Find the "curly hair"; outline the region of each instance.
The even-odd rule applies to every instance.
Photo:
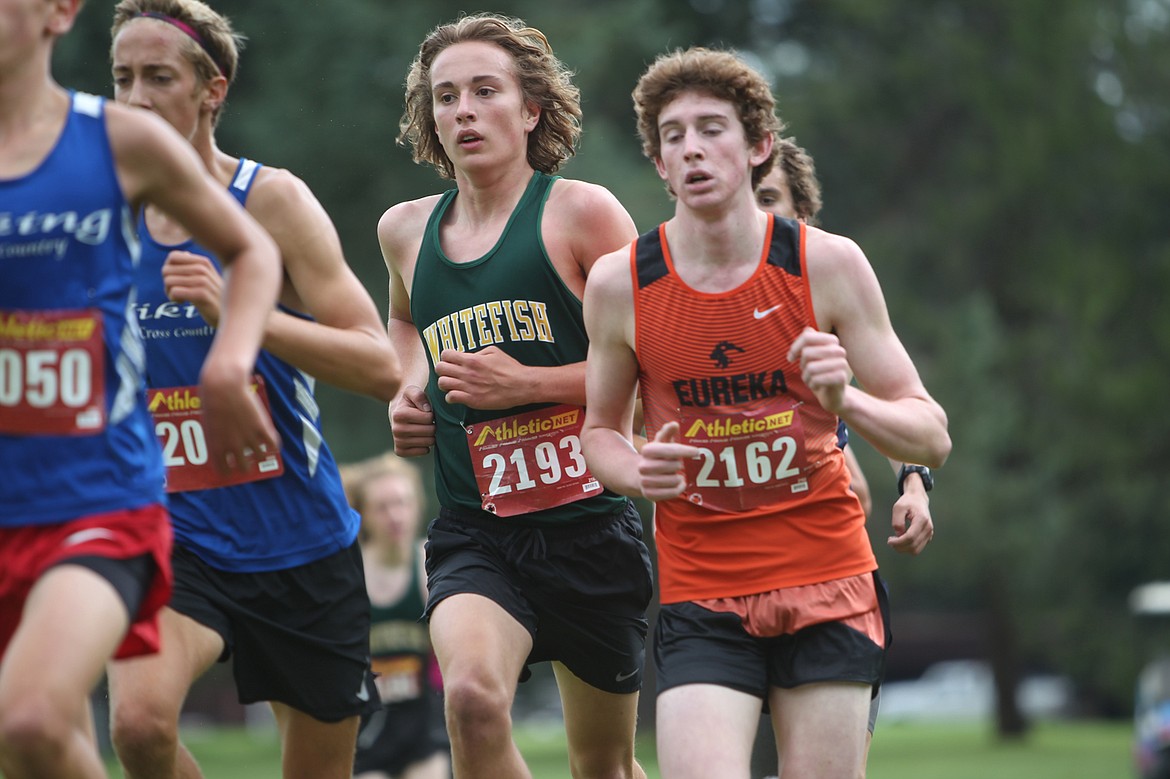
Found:
[[[181,22],[196,33],[198,40],[185,33],[182,39],[182,55],[192,64],[202,84],[222,75],[230,87],[238,72],[240,51],[244,48],[245,37],[233,29],[229,19],[199,0],[121,0],[115,8],[110,41],[114,41],[125,25],[145,14],[157,14]],[[213,126],[218,123],[224,104],[220,104],[212,117]],[[114,50],[111,43],[111,57]]]
[[[436,27],[422,43],[407,75],[404,113],[399,124],[398,144],[411,146],[414,161],[433,165],[443,178],[454,178],[454,166],[436,136],[431,87],[432,68],[435,58],[446,48],[462,42],[481,41],[498,45],[510,55],[523,98],[541,108],[539,121],[528,137],[527,159],[533,169],[552,174],[575,152],[581,131],[580,91],[571,82],[572,73],[554,54],[544,34],[521,20],[488,13],[463,16],[454,22]]]
[[[813,160],[804,148],[800,147],[792,137],[776,138],[775,146],[778,150],[776,164],[783,173],[790,192],[797,218],[814,225],[822,204],[821,191]]]
[[[690,47],[660,55],[641,77],[632,93],[643,152],[650,160],[658,159],[661,154],[661,140],[658,127],[659,116],[666,106],[684,92],[697,92],[730,102],[735,106],[749,144],[754,145],[770,135],[778,137],[785,127],[775,112],[775,101],[766,79],[731,51],[714,50],[703,47]],[[774,148],[769,158],[752,170],[753,190],[773,167],[779,150]]]

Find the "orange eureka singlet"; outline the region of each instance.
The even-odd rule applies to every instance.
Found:
[[[666,422],[679,420],[682,440],[705,449],[703,459],[687,463],[688,490],[682,497],[657,503],[655,517],[662,604],[752,594],[868,573],[877,568],[859,501],[849,488],[850,478],[835,436],[839,418],[823,409],[800,377],[799,367],[786,359],[791,343],[806,326],[815,327],[804,257],[804,224],[775,216],[770,223],[758,269],[746,282],[729,292],[705,293],[689,288],[675,272],[663,225],[639,237],[631,251],[634,297],[636,350],[647,431],[651,439]]]

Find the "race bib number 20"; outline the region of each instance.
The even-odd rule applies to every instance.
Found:
[[[202,423],[202,409],[197,387],[148,388],[148,405],[155,423],[155,431],[163,450],[167,492],[181,492],[235,485],[280,476],[285,470],[279,450],[256,459],[248,470],[222,474],[210,460]],[[267,413],[269,406],[263,380],[256,375],[254,387]]]
[[[0,433],[23,435],[91,435],[102,431],[106,424],[103,325],[100,311],[92,309],[61,311],[0,311]]]
[[[484,509],[500,516],[510,516],[563,505],[589,497],[601,490],[601,485],[587,469],[581,448],[580,435],[584,419],[584,410],[579,406],[561,405],[466,426],[469,448]]]

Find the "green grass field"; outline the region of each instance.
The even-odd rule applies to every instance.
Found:
[[[879,724],[869,763],[869,779],[1127,779],[1134,775],[1130,758],[1132,727],[1126,722],[1042,723],[1023,742],[1002,744],[993,738],[989,726],[968,724]],[[209,779],[280,779],[279,751],[274,732],[251,734],[243,730],[200,730],[185,734],[186,741]],[[518,732],[518,740],[536,779],[569,779],[563,739],[559,727],[527,726]],[[647,736],[637,753],[650,779],[659,779],[652,740]],[[111,775],[120,778],[122,773],[113,765]]]
[[[991,725],[921,724],[892,723],[884,726],[879,719],[869,762],[868,779],[1126,779],[1135,776],[1130,755],[1133,729],[1129,722],[1042,723],[1020,743],[1002,743],[993,738]]]

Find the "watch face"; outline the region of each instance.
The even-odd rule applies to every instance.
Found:
[[[919,474],[922,480],[924,489],[929,492],[933,486],[933,478],[929,468],[921,465],[903,465],[900,471],[898,485],[900,496],[904,491],[904,483],[906,476],[911,473],[915,473]]]

